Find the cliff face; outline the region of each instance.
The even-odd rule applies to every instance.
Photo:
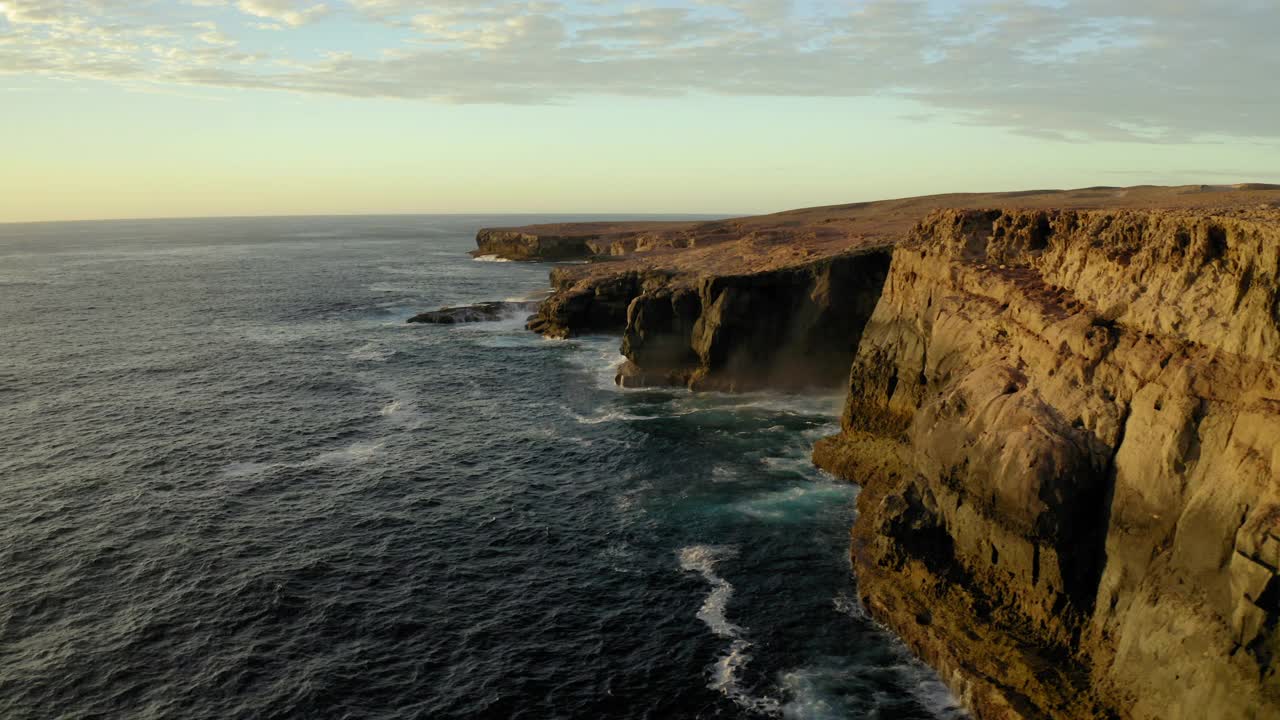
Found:
[[[684,384],[694,389],[738,391],[761,387],[799,388],[836,385],[844,377],[865,324],[875,306],[888,271],[888,250],[867,250],[780,270],[741,275],[699,277],[687,282],[666,283],[643,292],[629,304],[621,351],[629,360],[619,371],[618,382],[625,386]]]
[[[552,273],[554,291],[527,326],[548,337],[563,338],[582,333],[622,332],[621,352],[629,360],[618,370],[617,383],[629,387],[683,385],[699,390],[741,391],[761,387],[801,388],[838,386],[845,378],[864,324],[874,310],[888,271],[890,255],[887,248],[860,251],[774,271],[723,276],[657,271],[631,271],[582,274],[577,268],[559,268]]]
[[[981,717],[1258,718],[1280,716],[1280,689],[1275,660],[1280,644],[1280,286],[1280,230],[1272,217],[1229,217],[1173,212],[954,212],[931,215],[894,251],[892,269],[852,366],[842,434],[818,444],[815,461],[864,485],[853,535],[853,555],[865,604],[940,671]]]
[[[636,221],[623,223],[603,222],[560,223],[507,228],[484,228],[477,232],[477,250],[472,252],[473,257],[489,255],[516,261],[557,261],[622,255],[664,249],[679,249],[691,247],[696,244],[722,240],[731,235],[731,230],[722,222],[688,221]]]
[[[476,256],[494,256],[505,259],[523,261],[540,260],[555,261],[587,258],[597,254],[598,235],[561,235],[526,232],[517,230],[493,229],[481,229],[477,235],[477,249],[472,254]]]
[[[672,276],[668,273],[656,272],[627,271],[581,279],[577,268],[556,268],[551,274],[553,294],[539,306],[538,311],[528,324],[529,329],[551,338],[562,339],[580,334],[621,332],[626,326],[628,309],[633,300],[646,291],[665,286]]]

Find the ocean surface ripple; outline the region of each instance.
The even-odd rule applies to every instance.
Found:
[[[857,488],[819,474],[806,460],[812,440],[833,428],[840,398],[617,390],[609,380],[617,338],[545,341],[523,331],[521,319],[454,327],[407,326],[406,317],[437,306],[534,295],[546,289],[548,266],[472,261],[466,254],[476,227],[530,219],[420,216],[0,225],[0,668],[0,718],[700,718],[739,717],[949,719],[962,716],[936,678],[860,611],[846,553]]]

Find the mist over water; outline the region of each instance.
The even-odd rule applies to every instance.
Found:
[[[527,222],[528,218],[373,217],[88,223],[0,226],[0,677],[0,717],[281,717],[954,718],[960,715],[936,678],[864,616],[846,555],[857,489],[814,470],[807,460],[813,439],[835,430],[840,397],[618,390],[612,383],[618,338],[547,341],[524,331],[522,318],[465,326],[409,326],[405,318],[442,305],[530,297],[546,290],[549,266],[475,261],[466,256],[478,226]]]

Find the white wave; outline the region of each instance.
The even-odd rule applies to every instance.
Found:
[[[760,519],[778,522],[802,522],[812,519],[813,515],[828,507],[836,507],[855,498],[858,490],[854,484],[839,480],[832,479],[807,482],[783,489],[766,491],[734,503],[733,508],[743,514]]]
[[[816,470],[810,457],[805,456],[795,457],[785,457],[769,456],[760,459],[760,463],[768,470],[776,472],[798,474],[804,476],[817,476]]]
[[[716,636],[730,640],[729,648],[709,669],[710,680],[708,687],[719,692],[742,708],[755,713],[774,715],[779,714],[782,706],[778,700],[767,696],[759,697],[750,694],[739,682],[739,672],[750,662],[751,656],[747,651],[753,644],[745,638],[746,630],[730,621],[727,616],[727,605],[734,592],[733,585],[715,573],[716,564],[721,560],[736,555],[736,550],[731,547],[696,545],[683,548],[678,552],[682,570],[700,573],[712,587],[697,614]]]
[[[622,390],[615,382],[618,367],[628,359],[619,351],[619,341],[616,337],[598,336],[582,336],[565,342],[572,351],[567,355],[570,362],[586,371],[595,381],[597,388],[615,391]]]
[[[609,410],[597,415],[588,417],[572,412],[566,408],[566,410],[579,424],[592,425],[614,422],[629,421],[650,421],[682,416],[693,413],[693,411],[666,413],[659,415],[644,416],[636,415],[620,410]]]
[[[911,687],[911,694],[921,706],[935,717],[944,720],[966,720],[970,717],[949,689],[940,680],[933,676],[933,671],[914,665],[913,670],[917,680]]]
[[[843,593],[836,596],[833,600],[833,606],[836,612],[859,620],[869,620],[869,615],[859,599]]]
[[[473,258],[474,261],[479,262],[511,262],[511,260],[506,258],[502,258],[496,255],[480,255]]]
[[[396,398],[380,408],[379,415],[387,421],[410,430],[419,428],[425,421],[413,400]]]
[[[782,717],[798,720],[836,720],[849,717],[848,709],[823,689],[822,673],[807,669],[802,669],[782,674],[781,684],[789,700],[782,708]]]
[[[759,410],[780,415],[838,417],[843,409],[844,394],[830,393],[813,394],[805,393],[786,393],[770,391],[760,391],[751,393],[735,394],[713,392],[699,393],[695,397],[709,405],[722,406],[728,409]]]
[[[448,327],[454,332],[469,333],[476,333],[484,335],[508,335],[520,340],[524,344],[533,344],[537,338],[533,333],[526,331],[525,326],[529,312],[513,309],[509,309],[504,311],[498,319],[480,322],[459,323]]]
[[[346,356],[350,359],[361,361],[376,362],[380,362],[385,360],[396,354],[396,350],[382,346],[374,342],[369,342],[349,352]]]
[[[799,720],[833,720],[851,717],[880,717],[886,706],[902,702],[901,694],[886,690],[872,690],[867,693],[850,694],[845,689],[852,683],[865,686],[876,676],[892,675],[895,685],[900,684],[929,716],[938,720],[968,720],[969,717],[942,683],[931,677],[933,672],[904,654],[904,663],[874,667],[862,667],[838,663],[799,668],[780,674],[780,685],[787,699],[781,710],[783,717]]]

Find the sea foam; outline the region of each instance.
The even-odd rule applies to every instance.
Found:
[[[777,715],[782,711],[781,703],[774,698],[754,696],[741,686],[739,674],[752,658],[748,651],[753,644],[745,637],[746,630],[730,621],[727,616],[727,606],[734,592],[733,585],[717,574],[714,569],[720,560],[737,555],[733,547],[699,545],[684,547],[679,552],[681,568],[686,571],[697,572],[712,586],[696,616],[717,636],[731,641],[728,649],[709,669],[710,680],[708,687],[719,692],[744,709],[759,714]]]

